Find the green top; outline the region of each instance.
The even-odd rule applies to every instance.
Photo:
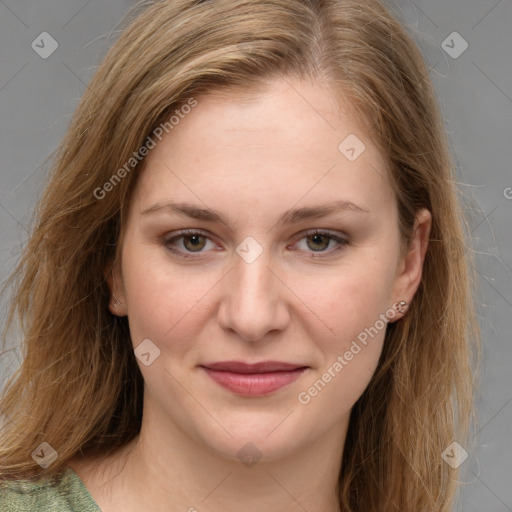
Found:
[[[95,502],[79,476],[69,467],[57,484],[53,484],[47,479],[43,477],[37,480],[0,481],[0,512],[102,512]]]

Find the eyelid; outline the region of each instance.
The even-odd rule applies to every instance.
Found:
[[[338,238],[345,241],[348,241],[348,236],[343,234],[339,232],[328,229],[318,228],[312,228],[301,232],[294,236],[295,241],[304,237],[311,236],[317,234],[329,236],[333,238],[333,239]]]

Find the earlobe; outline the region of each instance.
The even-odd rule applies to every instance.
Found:
[[[407,301],[403,300],[399,301],[401,302],[397,302],[393,304],[393,309],[399,312],[400,314],[405,315],[409,307],[409,305]]]
[[[405,302],[409,306],[412,301],[421,281],[424,262],[427,250],[431,228],[432,217],[430,211],[423,209],[417,213],[411,240],[409,243],[405,256],[399,267],[399,274],[396,279],[394,293],[395,303]],[[398,309],[397,312],[405,314],[407,309],[403,312]]]

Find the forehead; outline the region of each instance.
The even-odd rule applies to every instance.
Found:
[[[211,203],[213,194],[218,200],[217,205],[236,202],[237,198],[245,204],[264,204],[262,193],[269,200],[296,202],[303,196],[305,201],[321,198],[328,194],[333,201],[348,194],[354,202],[370,202],[377,204],[392,200],[392,192],[387,176],[386,161],[361,125],[356,122],[349,105],[340,104],[321,83],[282,79],[268,83],[259,93],[233,90],[223,90],[195,98],[198,104],[186,114],[182,113],[179,122],[149,153],[138,181],[135,196],[141,212],[151,202],[162,201],[184,195]]]

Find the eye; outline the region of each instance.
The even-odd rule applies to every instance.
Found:
[[[338,235],[331,232],[317,229],[313,229],[305,233],[297,240],[299,241],[296,245],[300,247],[301,250],[308,252],[308,250],[312,251],[312,257],[325,257],[332,254],[332,253],[341,249],[348,244],[348,240]],[[304,239],[305,243],[301,243]],[[323,253],[321,254],[314,254],[316,253]]]
[[[194,230],[184,230],[177,233],[172,237],[164,239],[163,243],[169,251],[185,258],[196,257],[202,253],[204,248],[215,248],[216,246],[207,235],[200,231]]]

